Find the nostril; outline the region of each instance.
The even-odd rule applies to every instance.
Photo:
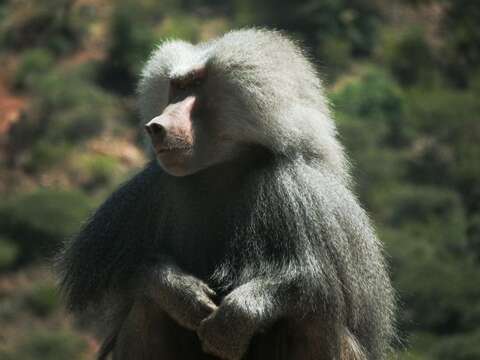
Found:
[[[145,129],[150,136],[152,136],[159,137],[164,135],[165,131],[164,127],[162,125],[154,123],[150,123],[150,124],[145,125]]]
[[[153,134],[158,135],[164,132],[164,127],[158,124],[153,124],[150,126],[150,130],[151,130]]]

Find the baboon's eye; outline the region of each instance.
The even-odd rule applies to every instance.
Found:
[[[175,79],[171,81],[171,87],[177,90],[186,90],[188,87],[188,81],[185,79]]]
[[[204,68],[203,68],[192,71],[184,77],[173,79],[171,81],[171,86],[178,90],[188,90],[189,88],[201,86],[204,81],[206,76],[206,72]]]
[[[206,77],[206,69],[204,68],[199,68],[201,69],[197,69],[191,72],[192,84],[194,86],[200,86],[204,81]]]

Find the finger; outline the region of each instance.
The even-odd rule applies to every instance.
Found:
[[[214,298],[217,296],[217,293],[207,285],[205,284],[203,284],[203,290],[209,297]]]
[[[202,305],[204,305],[204,307],[208,308],[210,312],[216,311],[218,307],[210,298],[206,297],[203,300]]]
[[[208,293],[204,291],[202,291],[198,296],[200,300],[201,301],[216,309],[218,306]]]

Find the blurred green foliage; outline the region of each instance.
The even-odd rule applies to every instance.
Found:
[[[441,342],[430,351],[432,359],[445,360],[455,359],[462,360],[480,359],[480,348],[478,345],[480,342],[480,332],[476,331],[462,336],[453,336],[447,339],[445,339]]]
[[[60,190],[40,189],[32,193],[22,194],[3,202],[0,206],[0,233],[9,238],[19,249],[18,259],[22,262],[31,261],[42,256],[51,255],[54,250],[58,250],[58,246],[67,238],[73,234],[92,209],[92,202],[89,197],[77,191],[68,191]]]
[[[388,30],[383,34],[382,55],[385,57],[384,62],[399,84],[403,86],[410,86],[423,83],[426,84],[434,80],[435,63],[435,59],[425,37],[425,29],[418,27],[413,27],[405,30],[399,33],[397,29]]]
[[[111,156],[98,154],[80,154],[71,158],[73,163],[70,167],[69,171],[78,179],[82,179],[81,186],[85,191],[91,191],[108,188],[116,182],[119,175],[119,160]]]
[[[29,100],[29,106],[9,131],[5,142],[8,151],[0,159],[1,171],[12,172],[14,179],[25,177],[38,188],[9,194],[7,188],[0,203],[0,272],[15,272],[50,254],[78,228],[94,205],[122,176],[123,159],[104,151],[93,151],[88,143],[106,136],[110,140],[133,131],[137,118],[133,97],[139,73],[152,48],[167,38],[177,37],[196,42],[232,28],[246,25],[269,26],[285,31],[305,44],[310,55],[326,82],[341,138],[352,161],[357,193],[375,221],[381,238],[385,243],[394,284],[399,296],[398,328],[406,346],[398,348],[398,359],[406,360],[478,360],[480,356],[480,158],[480,2],[465,0],[400,0],[393,2],[370,0],[302,0],[298,1],[206,0],[123,0],[112,2],[106,17],[104,8],[95,2],[80,2],[76,6],[72,0],[0,1],[0,53],[14,56],[16,65],[7,77],[13,91]],[[1,359],[79,359],[86,345],[82,338],[69,332],[46,330],[41,333],[29,331],[23,339],[0,353]],[[52,284],[41,281],[32,284],[28,290],[3,301],[0,297],[0,319],[14,327],[18,314],[30,314],[46,322],[55,317],[59,304]],[[59,189],[46,189],[37,184],[59,177]]]
[[[480,7],[476,1],[462,0],[446,0],[447,6],[446,16],[444,22],[446,40],[443,50],[445,65],[450,81],[457,86],[468,86],[471,81],[472,73],[478,73],[478,65],[480,62],[480,25],[478,21],[480,14]]]
[[[310,0],[291,1],[287,0],[277,1],[273,0],[259,1],[246,0],[236,2],[241,4],[242,14],[249,13],[251,16],[244,17],[248,22],[264,26],[265,25],[285,30],[303,41],[327,72],[327,80],[331,81],[342,72],[346,70],[352,57],[363,57],[369,55],[373,50],[377,36],[377,30],[381,19],[379,9],[373,1],[355,0],[330,0],[326,1]]]
[[[144,8],[137,6],[136,2],[132,0],[122,0],[114,10],[110,26],[110,34],[111,38],[106,58],[99,71],[99,79],[102,84],[112,90],[121,94],[129,94],[133,92],[135,80],[137,75],[149,53],[152,50],[154,41],[152,28],[149,22],[143,21],[147,14]]]
[[[51,53],[47,50],[43,48],[36,48],[25,52],[22,57],[21,62],[18,67],[15,76],[15,80],[14,80],[16,88],[23,89],[34,86],[35,83],[39,76],[49,70],[52,66],[54,62],[54,59]]]
[[[36,316],[45,317],[51,314],[61,306],[60,298],[56,287],[54,283],[41,283],[35,285],[29,292],[26,297],[26,304]]]
[[[383,127],[382,134],[384,143],[397,147],[406,143],[408,136],[408,131],[405,119],[405,101],[401,89],[396,83],[392,81],[387,73],[381,69],[373,67],[365,69],[358,77],[349,81],[339,89],[331,94],[331,98],[335,107],[342,117],[361,119],[363,123],[370,122],[377,128]]]
[[[8,268],[12,266],[16,261],[19,251],[19,250],[15,243],[7,238],[0,236],[0,271]]]
[[[29,336],[13,350],[0,351],[1,358],[5,360],[66,360],[79,360],[84,358],[83,355],[87,346],[86,341],[71,333],[66,331],[37,331],[27,335]]]
[[[53,71],[43,75],[35,84],[32,90],[34,94],[39,95],[35,104],[35,111],[38,117],[37,121],[45,132],[44,137],[53,142],[78,142],[101,133],[107,125],[117,114],[115,109],[119,106],[112,97],[97,86],[74,74]]]
[[[0,33],[0,44],[9,49],[16,50],[29,48],[32,46],[44,47],[59,55],[72,51],[79,43],[82,31],[82,28],[79,23],[82,20],[74,18],[73,10],[74,0],[37,0],[35,1],[5,1],[2,7],[2,13],[10,15],[4,16]]]

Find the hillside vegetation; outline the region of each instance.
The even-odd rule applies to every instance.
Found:
[[[52,257],[63,241],[73,235],[90,212],[120,183],[137,171],[145,162],[135,100],[135,88],[139,72],[152,49],[165,38],[179,37],[196,43],[241,26],[266,26],[284,30],[304,44],[325,80],[342,139],[352,160],[357,193],[373,219],[388,252],[393,281],[399,298],[398,326],[402,342],[397,351],[401,360],[480,360],[480,2],[465,0],[300,0],[296,1],[210,0],[5,0],[0,2],[0,214],[0,358],[8,360],[72,360],[91,359],[98,345],[91,332],[65,314],[52,273]]]

